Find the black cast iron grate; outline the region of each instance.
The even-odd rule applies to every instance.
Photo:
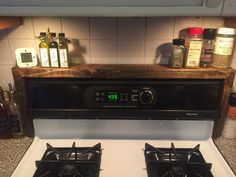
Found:
[[[41,160],[40,161],[36,161],[36,165],[37,169],[33,177],[99,177],[102,150],[101,149],[101,144],[99,143],[92,147],[76,147],[74,142],[71,148],[59,147],[55,148],[53,147],[49,144],[47,144],[47,149],[44,154]]]
[[[144,152],[146,164],[148,175],[148,177],[213,177],[212,173],[211,172],[211,168],[212,164],[210,163],[206,163],[200,151],[199,152],[200,145],[195,146],[197,147],[191,148],[175,148],[174,144],[172,142],[171,147],[172,148],[156,148],[146,143],[145,146],[145,150]]]

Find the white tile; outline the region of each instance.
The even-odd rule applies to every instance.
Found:
[[[72,62],[72,64],[85,63],[91,63],[90,54],[90,49],[89,40],[84,40],[72,39],[71,42],[73,43],[69,44],[68,43],[69,51],[69,55],[70,59]]]
[[[147,20],[146,37],[146,39],[150,40],[159,39],[157,40],[164,39],[172,39],[174,29],[175,19],[174,17],[148,17]]]
[[[117,60],[117,41],[113,40],[92,40],[91,43],[91,63],[94,64],[116,64]]]
[[[9,39],[9,42],[11,55],[14,61],[15,61],[16,57],[15,59],[15,50],[18,48],[33,48],[37,51],[38,46],[36,46],[35,39]]]
[[[12,39],[13,38],[18,39],[25,38],[23,39],[28,38],[33,39],[35,38],[33,26],[32,22],[32,18],[30,17],[24,17],[23,20],[23,24],[15,28],[11,29],[9,29],[7,30],[8,38]]]
[[[126,40],[133,39],[144,39],[145,37],[145,18],[143,17],[128,17],[130,18],[124,17],[119,17],[118,20],[118,40],[122,39]]]
[[[50,31],[53,32],[60,33],[62,31],[61,27],[60,18],[58,17],[33,17],[33,23],[35,34],[35,36],[39,36],[39,33],[42,32],[46,32],[49,27],[50,29]]]
[[[176,38],[180,37],[180,31],[184,29],[186,29],[190,27],[203,27],[203,18],[201,17],[177,17],[176,20],[174,30],[174,38]]]
[[[0,61],[0,65],[13,65],[14,61],[13,63],[13,60],[11,56],[10,49],[8,42],[8,40],[6,39],[0,39],[0,44],[1,54]]]
[[[206,28],[218,28],[224,26],[224,18],[222,17],[203,17],[203,27]]]
[[[120,40],[122,41],[118,41],[118,63],[121,64],[143,64],[144,54],[144,41],[142,40],[136,40],[130,41]]]
[[[149,40],[145,41],[145,56],[144,63],[147,64],[167,64],[169,63],[169,59],[171,55],[171,42],[168,40],[152,40],[148,41]]]
[[[90,25],[91,39],[117,39],[117,18],[115,17],[93,17],[91,18],[90,19]]]
[[[4,90],[7,89],[8,89],[8,83],[12,83],[12,84],[14,83],[11,69],[13,66],[14,65],[10,65],[8,66],[0,66],[0,85]]]
[[[68,38],[69,37],[75,39],[89,39],[89,18],[87,17],[63,17],[61,18],[62,26],[62,30]]]

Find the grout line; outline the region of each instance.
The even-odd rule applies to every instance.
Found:
[[[174,34],[175,35],[176,22],[177,20],[175,16],[174,18],[174,24],[172,34],[172,39],[171,40],[175,38]]]
[[[145,17],[145,21],[144,34],[144,44],[143,49],[144,47],[143,58],[143,64],[145,64],[146,48],[146,44],[147,36],[147,23],[148,17]]]
[[[59,17],[60,21],[61,31],[62,34],[64,31],[62,25],[62,17]]]
[[[117,22],[116,25],[117,30],[116,43],[116,58],[115,63],[118,64],[119,58],[118,46],[119,42],[118,43],[119,39],[118,41],[119,35],[118,37],[119,31],[119,25],[118,27],[119,23],[118,20],[119,22],[119,17],[116,17]]]
[[[88,21],[89,25],[88,23],[89,29],[88,28],[89,32],[89,53],[90,59],[89,60],[89,64],[93,64],[92,61],[92,47],[91,42],[92,44],[91,39],[91,17],[88,17]]]

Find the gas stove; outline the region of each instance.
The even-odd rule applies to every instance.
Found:
[[[27,113],[34,129],[34,141],[13,173],[11,177],[141,177],[236,177],[216,147],[211,138],[213,130],[214,120],[219,118],[221,112],[222,80],[213,79],[209,80],[203,79],[191,80],[175,79],[177,80],[133,79],[113,79],[58,79],[43,79],[27,78],[26,83],[27,87]]]

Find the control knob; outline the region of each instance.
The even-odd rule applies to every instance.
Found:
[[[150,90],[145,90],[141,91],[141,92],[139,96],[139,99],[141,103],[145,105],[149,105],[153,103],[154,99],[154,96],[152,91]]]

